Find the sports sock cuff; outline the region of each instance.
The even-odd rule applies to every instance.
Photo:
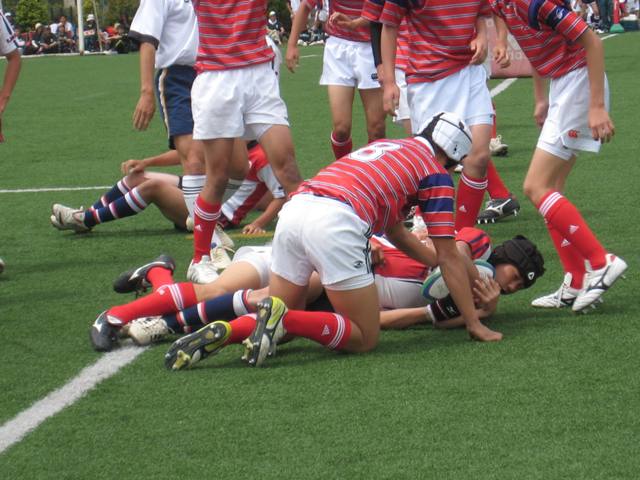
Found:
[[[345,346],[349,339],[351,334],[351,321],[338,314],[334,314],[337,322],[335,335],[327,346],[328,348],[337,350],[341,350]]]
[[[468,176],[463,171],[460,177],[460,181],[470,188],[477,190],[486,190],[488,182],[486,176],[478,179]]]
[[[194,211],[195,215],[203,220],[208,221],[215,221],[219,218],[220,214],[220,204],[213,204],[209,203],[203,199],[200,194],[196,200]]]
[[[250,313],[248,301],[248,296],[252,290],[248,289],[246,290],[240,290],[235,292],[233,296],[233,307],[234,313],[238,316],[244,315]]]
[[[206,179],[206,175],[184,175],[182,178],[182,190],[186,193],[195,193],[194,191],[200,192],[205,184]]]
[[[550,191],[542,197],[537,207],[541,215],[546,219],[552,208],[560,201],[565,198],[559,192],[555,191]]]
[[[343,141],[339,141],[335,138],[334,133],[335,132],[331,132],[330,139],[331,139],[331,143],[337,146],[344,146],[350,144],[352,141],[351,137],[349,137],[345,140]]]

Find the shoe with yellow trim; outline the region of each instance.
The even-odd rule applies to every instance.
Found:
[[[178,370],[189,368],[206,357],[216,354],[224,347],[231,333],[231,327],[228,322],[222,321],[216,321],[205,326],[199,330],[183,337],[173,343],[173,344],[165,355],[165,367],[171,370]]]

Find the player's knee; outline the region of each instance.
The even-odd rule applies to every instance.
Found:
[[[538,205],[541,199],[544,195],[546,191],[540,184],[531,178],[527,177],[524,181],[523,186],[523,191],[525,195],[534,205]]]
[[[340,142],[344,142],[350,139],[351,133],[351,124],[347,122],[335,122],[333,127],[332,136],[333,140]]]
[[[372,141],[384,138],[386,133],[385,124],[384,120],[380,121],[376,120],[376,121],[370,123],[367,127],[368,137],[370,141]]]

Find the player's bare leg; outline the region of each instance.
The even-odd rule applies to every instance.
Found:
[[[489,142],[492,128],[490,124],[478,124],[470,127],[472,134],[472,150],[464,160],[464,165],[456,196],[456,211],[455,216],[456,230],[474,226],[482,204],[487,183],[487,166],[490,160]]]
[[[368,142],[384,138],[386,134],[385,113],[383,107],[383,91],[380,87],[373,89],[362,89],[358,90],[360,96],[363,104],[367,126]]]
[[[352,148],[351,129],[352,131],[352,110],[355,93],[355,88],[353,87],[334,85],[328,85],[328,93],[332,122],[331,143],[335,158],[337,159],[351,152]]]
[[[359,353],[369,351],[375,348],[378,342],[380,329],[380,316],[378,294],[375,284],[353,290],[343,291],[326,289],[327,295],[336,313],[342,315],[347,321],[351,321],[351,333],[342,351]]]
[[[266,131],[258,140],[265,152],[276,177],[284,189],[286,193],[290,193],[295,190],[302,181],[302,178],[295,157],[295,153],[290,130],[288,126],[282,125],[272,125]]]
[[[165,217],[175,224],[184,227],[189,213],[184,201],[183,191],[176,186],[157,177],[153,177],[142,183],[138,188],[139,193],[150,203],[155,204],[160,210]]]

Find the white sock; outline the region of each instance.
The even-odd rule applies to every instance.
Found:
[[[182,188],[185,204],[188,210],[190,218],[193,218],[193,214],[195,202],[205,183],[206,179],[206,175],[184,175],[182,178]]]

